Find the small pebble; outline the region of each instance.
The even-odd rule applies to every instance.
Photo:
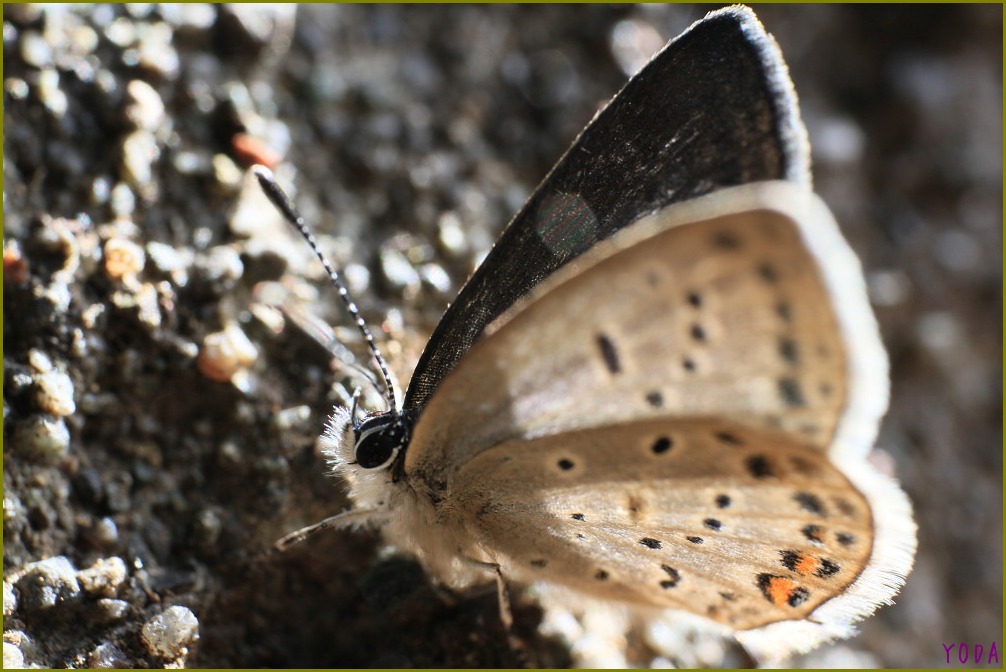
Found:
[[[44,37],[34,30],[23,31],[21,38],[21,57],[27,64],[39,69],[51,67],[53,63],[53,59],[50,47]]]
[[[67,453],[70,443],[70,436],[68,428],[62,419],[46,415],[34,415],[15,427],[12,439],[13,446],[27,457],[40,464],[51,465],[56,463]]]
[[[23,284],[27,282],[29,278],[30,266],[28,260],[23,254],[19,244],[16,240],[11,238],[4,241],[3,256],[4,281],[17,285]]]
[[[80,230],[85,223],[81,220],[74,220],[62,218],[53,218],[47,221],[47,225],[38,231],[35,239],[42,245],[56,253],[63,255],[63,265],[53,275],[54,282],[68,283],[73,281],[74,275],[80,266],[81,256],[80,244],[75,232]]]
[[[261,139],[248,134],[240,133],[234,135],[231,141],[232,149],[237,159],[244,165],[249,167],[258,164],[263,165],[271,169],[275,168],[283,159],[278,152]]]
[[[134,277],[145,268],[145,254],[143,248],[129,240],[118,238],[114,238],[107,241],[104,246],[104,260],[105,270],[109,277],[115,280],[119,280]]]
[[[228,156],[224,154],[215,154],[211,161],[214,176],[217,182],[229,190],[236,190],[241,188],[244,178],[244,174],[237,164]]]
[[[34,382],[34,377],[23,371],[15,371],[11,370],[8,375],[8,379],[6,385],[6,390],[5,401],[9,396],[11,397],[20,395],[33,386]]]
[[[26,566],[16,585],[20,598],[22,609],[32,611],[48,609],[60,603],[76,598],[80,592],[80,587],[76,577],[76,570],[65,556],[55,556]]]
[[[25,662],[24,655],[20,648],[12,643],[3,641],[3,665],[4,669],[22,669],[26,667]]]
[[[134,44],[137,38],[135,26],[131,20],[125,17],[120,17],[113,22],[105,31],[105,35],[107,39],[117,46],[124,49]]]
[[[29,87],[26,81],[18,77],[9,77],[4,80],[4,91],[13,99],[17,101],[24,100],[28,95],[30,91]]]
[[[146,244],[146,254],[153,266],[161,272],[170,276],[172,282],[178,287],[185,287],[188,283],[188,269],[192,265],[194,258],[192,251],[186,248],[178,249],[166,244],[152,241]]]
[[[198,620],[193,612],[186,607],[178,606],[172,606],[162,613],[148,620],[141,629],[141,637],[149,652],[166,660],[175,660],[186,655],[189,645],[198,638]]]
[[[197,545],[205,549],[210,549],[214,547],[218,541],[223,528],[223,522],[220,516],[217,512],[210,509],[206,509],[201,511],[196,515],[194,527],[194,537]]]
[[[38,298],[43,299],[48,302],[51,306],[50,310],[56,314],[62,314],[67,312],[72,298],[69,286],[66,281],[59,279],[59,273],[53,275],[53,282],[35,291]]]
[[[467,240],[459,218],[456,213],[451,210],[442,214],[438,220],[439,238],[440,243],[446,252],[447,252],[453,257],[457,257],[464,253],[467,249]]]
[[[217,461],[222,468],[229,470],[238,470],[245,466],[244,456],[239,445],[232,441],[225,441],[220,444],[217,456]]]
[[[88,656],[88,664],[91,668],[102,669],[116,669],[137,667],[120,649],[110,642],[104,642],[96,647]]]
[[[159,295],[155,286],[149,283],[145,283],[140,286],[136,292],[136,303],[138,310],[138,317],[141,322],[149,327],[156,328],[160,326],[161,322],[161,314],[159,300]]]
[[[449,295],[452,293],[453,287],[451,279],[449,275],[439,264],[429,263],[421,266],[419,270],[420,275],[423,281],[437,290],[440,294]]]
[[[89,595],[110,598],[116,596],[119,589],[128,576],[126,566],[123,560],[117,557],[99,559],[94,565],[77,573],[77,578],[81,588]]]
[[[136,128],[148,131],[156,131],[165,120],[165,107],[159,94],[151,85],[142,80],[133,80],[128,83],[126,90],[129,101],[125,113],[127,118]]]
[[[70,353],[72,357],[79,360],[83,359],[89,355],[89,347],[87,339],[82,329],[78,327],[74,327],[72,331],[71,338]]]
[[[28,362],[30,366],[40,373],[45,373],[53,370],[53,365],[51,360],[45,352],[36,348],[29,349],[28,358]]]
[[[116,217],[128,217],[132,215],[135,210],[136,204],[136,200],[135,195],[130,187],[123,182],[119,182],[111,189],[110,198],[110,206],[112,211]]]
[[[286,225],[282,217],[265,195],[251,171],[244,175],[240,188],[240,193],[228,225],[231,233],[240,237],[253,238],[257,236],[273,236],[279,231],[285,231]],[[214,163],[216,167],[216,157]]]
[[[420,284],[420,275],[401,251],[390,247],[386,247],[380,251],[381,269],[386,280],[395,288],[415,291]]]
[[[4,581],[3,584],[3,613],[4,617],[10,616],[12,614],[17,610],[18,603],[16,594],[11,583]]]
[[[68,109],[68,100],[66,94],[59,88],[60,78],[59,73],[54,70],[48,69],[42,71],[39,75],[37,88],[40,99],[44,106],[52,115],[58,119],[63,117],[66,113]]]
[[[99,175],[91,184],[91,202],[95,205],[101,205],[108,202],[112,195],[112,180],[106,175]]]
[[[292,28],[297,10],[297,5],[273,4],[250,4],[236,3],[220,7],[220,9],[235,20],[231,23],[241,30],[240,37],[249,42],[255,47],[263,47],[278,36],[282,36]]]
[[[365,296],[369,290],[371,277],[370,271],[365,265],[358,263],[350,263],[345,265],[343,269],[346,283],[351,293],[357,296]]]
[[[68,374],[53,370],[39,375],[34,379],[35,389],[35,402],[39,409],[46,413],[59,417],[63,417],[71,415],[75,412],[76,408],[74,401],[74,386]]]
[[[203,342],[197,362],[199,370],[208,378],[222,382],[229,381],[236,373],[249,367],[258,358],[258,350],[236,323],[230,323],[224,330],[207,335]]]
[[[97,542],[109,546],[116,544],[119,540],[119,536],[117,526],[114,520],[110,517],[102,517],[96,524],[93,529],[93,539]]]
[[[160,150],[153,134],[145,130],[136,130],[129,134],[122,143],[121,161],[120,168],[128,184],[142,196],[148,200],[153,200],[157,194],[157,187],[153,180],[154,176],[153,164],[160,157]]]
[[[229,245],[219,245],[211,248],[204,253],[196,256],[194,264],[201,277],[212,283],[223,282],[224,288],[228,288],[241,278],[244,272],[244,266],[239,253],[235,248]]]
[[[274,414],[272,421],[274,427],[282,431],[287,431],[296,426],[301,425],[310,419],[311,413],[310,407],[306,405],[300,405],[290,408],[281,410]]]
[[[127,615],[129,608],[129,603],[120,599],[101,598],[96,601],[96,605],[102,617],[108,622],[117,621],[122,619]]]
[[[633,76],[647,64],[652,56],[664,45],[665,39],[656,28],[646,22],[633,19],[624,19],[616,24],[611,34],[610,41],[610,46],[612,54],[624,73],[628,76]]]

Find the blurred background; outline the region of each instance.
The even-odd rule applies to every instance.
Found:
[[[326,477],[314,442],[333,404],[343,403],[352,386],[318,342],[324,320],[350,348],[360,345],[321,271],[242,174],[253,161],[272,164],[318,232],[322,246],[340,265],[403,386],[438,317],[499,232],[589,119],[661,45],[715,6],[226,6],[4,5],[4,667],[22,663],[50,666],[516,666],[497,619],[495,593],[453,597],[428,585],[417,565],[381,551],[376,533],[331,533],[278,556],[266,553],[273,540],[348,505],[339,484]],[[960,643],[969,645],[969,665],[986,666],[989,646],[1002,643],[1002,9],[1001,5],[756,6],[790,66],[813,149],[815,185],[861,257],[892,365],[892,402],[876,456],[897,474],[916,506],[920,545],[915,569],[897,602],[863,624],[861,636],[791,662],[811,666],[957,667]],[[660,654],[630,637],[623,654],[632,665],[743,665],[745,659],[731,646],[702,647],[684,637],[677,652]],[[541,613],[530,598],[517,606],[517,628],[539,665],[564,666],[578,659],[560,637],[537,631]]]

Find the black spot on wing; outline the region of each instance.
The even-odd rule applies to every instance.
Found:
[[[747,458],[745,462],[745,466],[749,474],[756,479],[766,479],[774,476],[774,472],[770,463],[765,455],[754,455]]]
[[[794,496],[794,500],[798,503],[801,510],[817,515],[826,516],[827,512],[821,499],[817,496],[811,493],[803,492],[797,492]]]
[[[611,374],[618,374],[621,370],[619,356],[614,343],[607,335],[599,334],[596,340],[605,364]]]
[[[651,449],[654,454],[663,454],[671,450],[674,444],[672,440],[668,437],[659,437],[652,446]]]
[[[681,576],[678,570],[666,564],[662,564],[661,569],[666,573],[669,578],[661,581],[660,586],[665,589],[668,589],[677,586],[681,579]]]
[[[801,407],[807,405],[799,381],[792,378],[783,378],[778,380],[778,389],[780,397],[785,404],[790,407]]]

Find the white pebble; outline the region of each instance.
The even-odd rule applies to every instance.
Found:
[[[4,617],[10,616],[12,614],[17,610],[17,596],[11,583],[4,581],[3,586],[3,613]]]
[[[90,567],[77,573],[77,578],[82,589],[88,594],[107,598],[114,597],[128,576],[127,568],[123,560],[118,557],[100,559]]]
[[[38,32],[29,30],[22,33],[21,40],[21,57],[27,64],[40,69],[51,67],[53,62],[51,50],[45,39]]]
[[[141,637],[148,650],[154,655],[170,660],[175,660],[187,654],[187,647],[198,638],[198,620],[193,612],[185,607],[174,605],[161,614],[150,619],[141,629]]]
[[[40,373],[45,373],[53,370],[53,365],[51,360],[46,353],[36,348],[29,349],[28,358],[28,362],[30,366]]]
[[[143,248],[131,241],[121,238],[114,238],[107,241],[104,246],[104,260],[105,270],[110,278],[118,280],[135,276],[144,269],[146,260]]]
[[[46,415],[35,415],[16,427],[13,434],[12,444],[23,454],[41,464],[54,464],[67,453],[70,442],[70,436],[68,428],[62,419]]]
[[[156,195],[156,186],[153,182],[153,163],[159,158],[160,152],[156,139],[149,131],[137,130],[128,135],[122,143],[121,169],[127,181],[135,190],[148,199],[153,199]]]
[[[53,369],[34,378],[35,388],[35,401],[40,410],[59,417],[63,417],[71,415],[75,412],[76,408],[74,401],[74,387],[71,379],[67,374]]]
[[[23,652],[15,645],[5,641],[3,644],[3,665],[4,669],[22,669],[26,667]]]
[[[122,182],[118,182],[111,190],[110,199],[110,205],[113,213],[118,217],[130,217],[135,210],[136,204],[135,195],[128,185]]]
[[[24,607],[34,610],[49,609],[62,602],[75,598],[80,593],[80,587],[76,577],[76,570],[65,556],[56,556],[29,564],[17,581],[17,587]]]
[[[123,600],[106,598],[101,598],[97,600],[97,604],[101,611],[104,618],[109,622],[120,620],[126,616],[129,610],[129,603]]]
[[[117,526],[113,518],[106,516],[99,520],[94,528],[94,539],[99,542],[104,544],[110,546],[118,542],[119,536]]]
[[[88,665],[93,668],[100,669],[115,669],[132,667],[131,662],[121,650],[110,642],[106,642],[99,645],[89,654],[88,661]]]
[[[219,381],[229,381],[236,373],[249,367],[258,357],[258,350],[237,324],[231,323],[221,331],[210,334],[204,339],[197,362],[200,371],[209,378]]]
[[[165,108],[162,100],[158,93],[153,87],[143,80],[132,80],[127,84],[126,91],[130,101],[126,109],[126,116],[137,128],[149,131],[156,131],[165,119]]]

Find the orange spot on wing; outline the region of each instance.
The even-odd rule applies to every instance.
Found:
[[[787,606],[790,598],[798,586],[794,581],[783,577],[772,577],[769,581],[766,591],[770,599],[775,606],[782,608]]]
[[[817,558],[808,554],[801,554],[794,568],[796,572],[802,575],[806,575],[814,573],[820,568],[821,564],[820,560]]]

